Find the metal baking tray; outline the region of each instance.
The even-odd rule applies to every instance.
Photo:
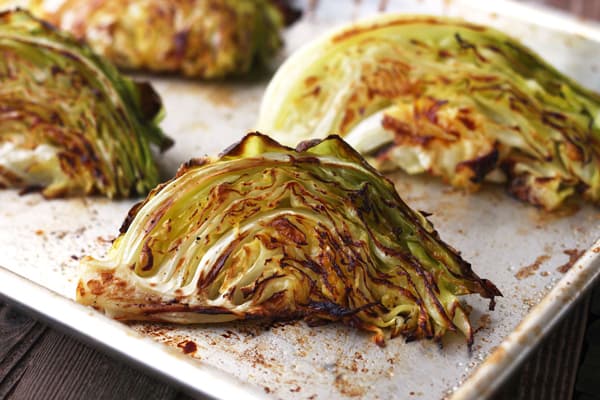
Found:
[[[84,254],[103,256],[133,201],[111,201],[97,197],[46,201],[36,194],[20,196],[13,190],[0,191],[0,295],[92,342],[110,350],[194,394],[223,398],[266,398],[319,399],[361,397],[367,398],[480,399],[497,387],[565,311],[591,287],[600,274],[600,230],[600,211],[590,206],[549,215],[508,197],[500,187],[488,186],[481,192],[469,195],[426,177],[412,177],[399,173],[390,175],[402,197],[414,208],[433,212],[431,219],[444,239],[458,249],[480,275],[494,281],[504,294],[493,313],[487,310],[487,303],[471,295],[464,299],[472,308],[470,317],[477,331],[471,352],[460,336],[446,336],[441,347],[430,341],[406,343],[400,338],[389,340],[385,349],[372,344],[369,335],[336,323],[312,328],[301,322],[269,326],[253,323],[181,327],[165,324],[140,323],[122,324],[74,302],[78,261]],[[600,90],[600,27],[555,12],[510,2],[453,1],[441,0],[347,1],[306,1],[304,18],[286,32],[286,46],[279,63],[293,50],[333,26],[384,11],[460,16],[472,21],[495,26],[522,40],[568,75],[594,90]],[[218,153],[253,128],[268,73],[250,78],[214,83],[168,78],[150,78],[166,103],[167,117],[162,127],[176,140],[176,146],[159,159],[165,178],[172,175],[180,163],[192,157]]]

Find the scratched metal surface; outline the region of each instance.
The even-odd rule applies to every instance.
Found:
[[[427,341],[406,343],[400,338],[389,341],[385,349],[374,346],[368,335],[337,324],[311,328],[300,322],[269,327],[255,324],[235,323],[221,326],[183,327],[161,324],[118,324],[118,329],[132,329],[183,352],[196,348],[189,354],[205,366],[214,367],[258,387],[264,396],[295,399],[360,397],[438,399],[449,395],[509,335],[526,316],[543,325],[548,312],[560,306],[550,295],[531,315],[532,310],[552,288],[564,290],[576,297],[582,293],[582,286],[570,288],[571,281],[598,275],[599,264],[591,252],[565,277],[564,271],[575,257],[591,247],[600,235],[600,211],[588,206],[559,215],[547,215],[506,196],[501,188],[491,186],[473,196],[448,188],[435,179],[391,174],[402,197],[413,207],[434,213],[431,219],[444,239],[458,249],[480,275],[494,281],[504,294],[494,312],[488,312],[486,303],[472,296],[464,298],[472,308],[471,319],[477,331],[473,351],[469,352],[460,336],[446,336],[442,347]],[[104,254],[133,201],[111,201],[96,198],[46,201],[36,194],[21,197],[14,190],[0,191],[0,265],[69,299],[74,298],[78,261],[85,254],[100,256]],[[600,29],[554,13],[533,11],[514,4],[500,5],[497,1],[494,14],[476,1],[397,0],[384,2],[348,1],[341,7],[339,2],[305,2],[308,9],[303,19],[286,33],[287,47],[281,58],[324,30],[380,10],[455,15],[501,28],[519,38],[544,56],[562,71],[589,87],[600,91]],[[253,128],[262,93],[270,77],[266,74],[255,78],[221,83],[202,83],[171,78],[152,78],[163,98],[168,115],[162,127],[176,140],[176,146],[161,158],[160,163],[165,178],[171,176],[181,162],[193,157],[218,153]],[[493,364],[488,360],[486,367],[494,374],[502,363]],[[95,320],[100,330],[107,323],[102,317]],[[534,338],[523,343],[523,352],[532,346]],[[464,391],[464,398],[476,396],[476,391]],[[106,339],[107,345],[119,349],[119,344]],[[176,378],[176,371],[164,370],[164,374]],[[460,388],[474,388],[478,382],[468,383]]]

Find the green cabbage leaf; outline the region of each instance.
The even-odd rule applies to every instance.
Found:
[[[147,0],[104,0],[100,1],[78,0],[0,0],[0,8],[14,7],[16,3],[28,9],[35,16],[73,34],[79,40],[83,40],[98,54],[111,61],[120,68],[179,74],[206,79],[215,79],[249,73],[255,64],[266,64],[282,46],[281,29],[298,17],[298,12],[283,0],[187,0],[183,1]]]
[[[40,190],[45,197],[95,194],[117,197],[145,194],[159,182],[159,175],[149,145],[153,144],[164,150],[172,144],[157,125],[162,117],[162,105],[158,96],[149,85],[135,82],[119,74],[116,69],[69,35],[58,31],[24,11],[0,12],[0,187],[17,187],[26,190]]]
[[[324,36],[296,52],[280,68],[268,87],[261,106],[258,129],[273,133],[275,138],[285,144],[338,133],[377,168],[384,171],[399,168],[411,174],[426,173],[441,177],[454,186],[477,190],[485,179],[505,183],[510,193],[518,198],[548,210],[559,208],[569,198],[579,194],[594,204],[600,204],[600,97],[565,76],[517,41],[496,30],[459,20],[438,17],[386,15],[362,22]]]
[[[103,259],[83,258],[76,299],[120,320],[148,320],[181,323],[211,323],[245,319],[280,319],[303,318],[309,322],[339,321],[373,333],[376,342],[383,345],[386,329],[392,337],[402,334],[408,339],[440,338],[448,331],[462,332],[470,345],[474,333],[458,296],[475,293],[492,300],[501,294],[492,283],[477,276],[455,250],[441,241],[430,222],[420,213],[412,210],[401,200],[392,183],[367,164],[362,157],[338,137],[302,143],[295,149],[285,147],[263,135],[254,132],[216,158],[193,160],[182,166],[174,179],[155,188],[144,201],[132,208],[108,254]]]

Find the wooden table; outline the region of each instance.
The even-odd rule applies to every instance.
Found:
[[[0,399],[18,400],[25,399],[145,399],[190,399],[187,395],[175,388],[143,373],[33,319],[0,301]],[[495,400],[569,399],[573,397],[574,385],[588,313],[589,297],[586,297],[546,339],[496,395]],[[563,8],[586,18],[600,19],[600,0],[531,0],[536,3],[545,3]]]
[[[7,305],[0,303],[0,399],[20,400],[25,399],[112,399],[116,400],[125,399],[190,399],[184,393],[118,361],[47,326],[30,318]],[[570,399],[574,391],[575,373],[580,362],[581,345],[588,312],[588,295],[542,343],[500,391],[494,400],[533,400]]]

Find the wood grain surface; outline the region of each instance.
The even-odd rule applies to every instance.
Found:
[[[5,304],[0,303],[0,399],[59,399],[63,400],[96,399],[184,400],[190,398],[177,390],[153,378],[109,357],[98,351],[48,327],[28,317]]]
[[[154,399],[181,400],[191,398],[176,389],[131,367],[38,322],[0,302],[0,399],[20,400],[39,399],[109,399],[113,400],[136,399],[150,400]],[[494,400],[554,400],[573,399],[576,372],[581,358],[581,350],[588,313],[588,301],[586,297],[566,318],[526,361],[494,398]],[[600,0],[538,0],[530,2],[559,7],[584,18],[600,19]],[[585,399],[595,399],[594,395],[585,394]]]
[[[522,366],[497,393],[493,400],[532,400],[536,399],[551,400],[567,400],[573,398],[577,371],[580,363],[582,345],[588,318],[590,296],[588,295],[573,310],[552,332],[549,336],[540,343],[537,349],[525,362]]]
[[[192,398],[176,389],[103,354],[26,316],[5,304],[0,303],[0,399],[16,400],[47,399],[74,400],[78,399],[187,400]],[[492,400],[563,400],[572,398],[577,368],[580,361],[581,346],[586,324],[589,300],[587,296],[536,350]]]

